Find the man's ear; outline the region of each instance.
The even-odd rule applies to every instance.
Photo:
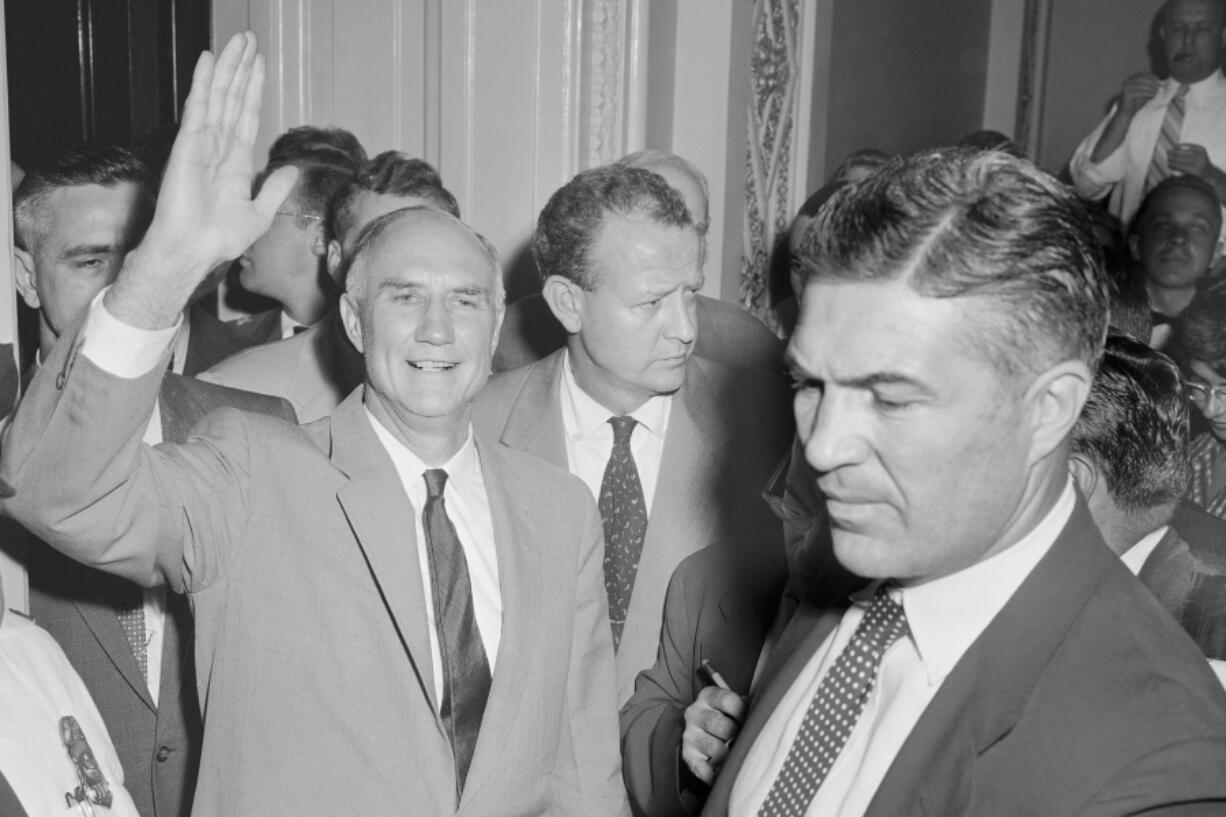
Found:
[[[1036,463],[1050,454],[1065,440],[1079,417],[1092,385],[1092,373],[1084,362],[1077,360],[1069,360],[1057,364],[1039,375],[1028,388],[1025,400],[1030,409],[1032,442],[1031,449],[1031,464]]]
[[[340,315],[347,337],[359,353],[364,352],[362,333],[361,320],[357,303],[351,293],[346,292],[341,295],[339,302]]]
[[[554,315],[569,334],[576,334],[581,330],[582,319],[587,293],[577,284],[564,276],[550,275],[544,283],[542,294]]]
[[[335,239],[328,240],[326,251],[326,266],[329,276],[338,281],[338,276],[342,258],[340,242]]]
[[[1099,478],[1099,471],[1083,454],[1075,453],[1070,455],[1069,462],[1069,467],[1073,477],[1084,497],[1088,498],[1092,496],[1096,490]]]
[[[14,259],[14,272],[15,286],[25,303],[31,308],[36,310],[40,308],[40,300],[37,293],[34,260],[32,256],[28,251],[15,247],[13,251]]]
[[[323,258],[327,255],[328,249],[328,242],[325,237],[323,225],[318,222],[312,222],[310,228],[312,234],[311,241],[311,252],[318,257]]]

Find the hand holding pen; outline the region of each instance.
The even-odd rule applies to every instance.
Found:
[[[712,683],[702,689],[694,702],[684,712],[685,729],[682,736],[681,757],[693,775],[709,785],[727,757],[730,745],[740,729],[746,703],[744,698],[731,690],[723,677],[708,660],[702,660],[702,672]]]

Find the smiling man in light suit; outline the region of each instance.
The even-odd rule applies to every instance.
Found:
[[[583,172],[553,194],[540,216],[532,244],[550,310],[567,331],[566,347],[539,361],[496,376],[475,401],[474,426],[512,448],[532,453],[579,476],[598,500],[605,532],[604,574],[615,646],[619,705],[631,697],[635,676],[655,661],[665,594],[671,574],[683,558],[716,541],[733,541],[738,533],[766,531],[781,546],[782,528],[759,495],[790,441],[793,429],[783,380],[766,372],[737,368],[693,355],[697,334],[696,301],[703,284],[703,239],[680,195],[658,173],[613,164]]]
[[[197,68],[153,223],[111,287],[93,302],[82,329],[65,334],[33,382],[8,431],[0,464],[17,494],[0,507],[67,554],[148,586],[164,583],[191,596],[195,615],[200,698],[205,704],[205,732],[194,812],[227,815],[377,814],[406,811],[426,815],[622,815],[628,810],[620,779],[607,612],[602,596],[600,518],[581,483],[558,469],[472,434],[469,402],[485,382],[502,310],[500,267],[491,246],[452,216],[425,207],[397,211],[374,221],[355,245],[342,306],[343,326],[366,360],[366,382],[327,419],[305,427],[237,411],[215,412],[182,445],[141,444],[178,316],[199,279],[265,229],[294,181],[293,171],[272,173],[253,202],[249,182],[264,67],[249,33],[234,37],[215,62],[206,53]]]

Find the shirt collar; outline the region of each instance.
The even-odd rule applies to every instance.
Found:
[[[379,441],[390,457],[407,491],[421,483],[424,492],[424,482],[421,475],[431,468],[404,444],[371,413],[369,409],[364,407],[366,415]],[[448,486],[455,482],[465,483],[473,479],[480,479],[480,464],[470,424],[465,441],[460,448],[446,463],[439,467],[448,473]]]
[[[593,398],[578,385],[574,377],[568,350],[563,352],[562,371],[562,409],[565,428],[571,429],[575,438],[589,437],[607,427],[608,420],[613,413]],[[662,440],[665,433],[672,395],[654,395],[629,415],[655,437]]]
[[[903,606],[913,642],[924,666],[931,685],[940,684],[1051,547],[1071,516],[1076,502],[1071,475],[1060,497],[1042,520],[1015,544],[987,559],[951,575],[912,587],[892,587],[889,591],[892,598]],[[868,603],[880,582],[871,585],[853,596],[855,603]]]
[[[296,330],[300,328],[304,329],[309,327],[295,320],[282,310],[280,316],[281,338],[284,339],[294,336]]]
[[[1134,575],[1138,575],[1146,561],[1169,530],[1169,525],[1163,526],[1140,539],[1119,557]]]
[[[1226,79],[1220,69],[1200,81],[1189,84],[1188,97],[1198,101],[1221,94],[1226,93]],[[1175,95],[1181,83],[1169,76],[1164,83],[1164,94],[1168,103]]]

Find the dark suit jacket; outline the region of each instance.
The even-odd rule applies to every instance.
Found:
[[[616,660],[619,707],[632,695],[635,676],[653,663],[657,649],[665,594],[671,574],[682,559],[713,542],[731,540],[746,532],[769,531],[781,541],[781,527],[759,494],[794,434],[789,392],[779,378],[692,357],[672,407],[655,494],[623,634]],[[507,446],[533,454],[564,469],[568,467],[560,400],[563,351],[535,363],[494,377],[475,400],[473,422],[478,432]]]
[[[751,313],[737,305],[699,294],[697,299],[695,355],[734,366],[781,373],[784,368],[782,358],[785,344]],[[566,345],[567,334],[541,295],[534,294],[508,305],[493,361],[493,372],[510,371],[546,357]]]
[[[329,418],[306,427],[231,409],[212,413],[183,445],[144,446],[140,439],[162,375],[157,370],[132,381],[107,374],[78,352],[79,338],[64,336],[15,414],[0,457],[0,470],[17,490],[0,507],[56,547],[142,584],[164,583],[190,594],[195,618],[197,677],[206,723],[194,810],[200,817],[272,817],[309,814],[538,815],[613,817],[627,811],[618,755],[611,644],[603,586],[600,520],[586,488],[574,478],[536,459],[476,438],[497,548],[503,627],[489,697],[463,795],[457,805],[453,756],[438,708],[412,507],[356,392]]]
[[[866,817],[1020,817],[1028,815],[1220,814],[1226,810],[1226,695],[1196,646],[1105,545],[1080,499],[1072,518],[1049,551],[950,673],[902,746],[866,812]],[[803,605],[788,628],[796,647],[752,705],[747,721],[708,799],[703,815],[726,815],[729,796],[747,752],[781,698],[839,619]],[[1162,808],[1174,803],[1195,805],[1180,811]]]
[[[1181,512],[1143,565],[1138,577],[1196,642],[1207,658],[1226,661],[1226,522],[1197,508],[1192,508]]]
[[[202,728],[192,653],[192,620],[186,597],[168,593],[158,705],[154,704],[116,614],[139,588],[130,581],[78,564],[31,537],[28,547],[31,616],[56,639],[87,687],[104,720],[124,770],[125,784],[140,812],[147,817],[187,817],[196,783]],[[229,406],[294,421],[293,413],[284,401],[207,384],[193,379],[167,374],[158,396],[164,441],[184,442],[193,426],[214,409]]]
[[[247,348],[281,339],[280,309],[269,310],[237,321],[222,321],[197,302],[188,309],[189,332],[188,345],[183,371],[184,376],[193,376],[210,368],[225,359]]]

